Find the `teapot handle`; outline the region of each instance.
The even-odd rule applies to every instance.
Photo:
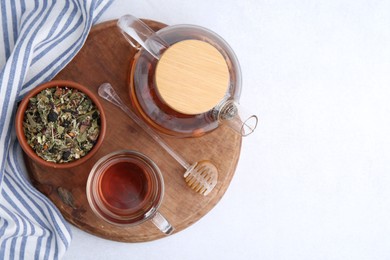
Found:
[[[160,58],[162,52],[169,47],[169,44],[159,37],[152,29],[139,19],[131,15],[125,15],[118,19],[117,25],[120,29],[126,40],[135,48],[140,49],[140,46],[144,48],[148,52],[155,58],[158,59]]]

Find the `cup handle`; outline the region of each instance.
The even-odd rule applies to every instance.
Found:
[[[167,43],[155,33],[152,29],[139,19],[131,15],[124,15],[118,19],[117,25],[120,29],[126,40],[135,48],[140,49],[140,45],[155,58],[158,59],[160,58],[162,52],[169,47],[169,44]]]
[[[151,220],[152,220],[153,224],[162,232],[167,235],[169,235],[173,233],[174,229],[172,226],[166,219],[162,214],[157,211],[156,213]]]

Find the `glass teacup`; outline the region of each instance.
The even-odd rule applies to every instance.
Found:
[[[175,230],[171,225],[158,211],[163,199],[164,191],[164,183],[162,175],[157,165],[148,157],[138,152],[129,150],[122,150],[108,154],[95,163],[89,175],[86,188],[87,197],[90,207],[97,216],[107,222],[119,226],[131,226],[138,225],[150,219],[163,233],[169,235]]]

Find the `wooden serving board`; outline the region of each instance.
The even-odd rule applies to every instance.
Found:
[[[46,168],[37,164],[25,156],[25,162],[34,186],[44,194],[56,205],[67,220],[78,228],[95,235],[111,240],[127,242],[140,242],[153,240],[165,237],[149,220],[135,227],[120,228],[107,223],[97,218],[89,207],[85,190],[86,183],[90,170],[95,162],[104,155],[117,150],[126,149],[136,150],[145,154],[155,161],[162,171],[165,183],[165,195],[159,211],[171,222],[177,233],[196,222],[216,205],[227,189],[234,174],[239,157],[241,144],[241,137],[228,128],[223,126],[203,137],[188,139],[164,138],[168,144],[185,158],[190,163],[204,159],[209,159],[218,167],[219,171],[218,183],[214,190],[206,197],[196,193],[187,186],[183,177],[184,169],[117,107],[103,100],[101,100],[107,117],[107,131],[102,146],[96,154],[84,164],[67,170]],[[110,21],[98,25],[93,28],[84,46],[76,56],[55,78],[75,81],[87,86],[96,94],[99,86],[105,82],[110,82],[124,101],[130,104],[127,83],[127,77],[132,58],[136,50],[129,45],[116,27],[116,21]],[[155,30],[162,28],[163,24],[148,20],[144,21]]]

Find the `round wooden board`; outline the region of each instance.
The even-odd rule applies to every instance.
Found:
[[[165,194],[160,211],[171,223],[175,228],[175,233],[181,231],[197,221],[216,205],[227,189],[234,174],[239,157],[241,145],[241,137],[228,128],[223,126],[211,133],[199,138],[179,139],[164,137],[167,142],[190,163],[204,159],[210,159],[219,168],[219,177],[217,187],[207,196],[203,196],[190,189],[186,184],[183,177],[184,169],[117,107],[103,100],[101,100],[107,116],[107,133],[102,146],[96,154],[84,164],[68,170],[46,168],[37,164],[25,156],[25,162],[34,186],[44,194],[53,202],[68,221],[79,228],[92,234],[111,240],[126,242],[138,242],[149,241],[165,237],[150,221],[137,226],[124,228],[111,225],[97,218],[91,210],[88,204],[85,192],[85,187],[89,172],[95,162],[103,156],[113,151],[124,149],[130,149],[140,151],[154,160],[160,168],[163,174],[165,183]],[[110,82],[125,102],[130,104],[127,83],[127,78],[130,64],[136,50],[129,45],[116,27],[116,21],[109,21],[93,27],[84,46],[76,56],[55,78],[75,81],[87,86],[95,93],[100,85],[105,82]],[[155,30],[162,28],[163,24],[148,20],[144,21]]]

